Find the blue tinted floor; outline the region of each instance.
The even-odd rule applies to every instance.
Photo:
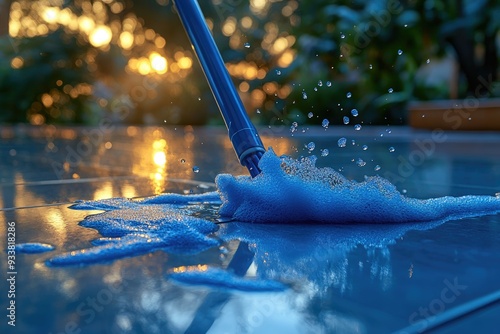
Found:
[[[43,242],[56,248],[43,254],[16,254],[16,327],[7,325],[7,238],[1,238],[1,333],[275,333],[420,333],[430,331],[437,333],[496,333],[500,311],[500,215],[425,224],[350,226],[311,226],[255,225],[238,222],[223,222],[214,236],[223,244],[194,255],[176,255],[161,251],[86,266],[50,267],[45,261],[58,254],[87,248],[101,235],[96,231],[78,224],[87,216],[101,211],[77,211],[67,207],[76,200],[94,200],[115,197],[137,198],[168,192],[184,194],[215,191],[214,178],[218,173],[248,174],[238,163],[224,129],[183,127],[149,128],[132,127],[92,128],[20,127],[0,127],[0,235],[7,235],[7,223],[15,222],[16,243]],[[265,146],[272,146],[276,153],[294,156],[317,154],[319,166],[329,166],[339,170],[349,179],[362,180],[365,175],[380,175],[387,178],[408,196],[418,198],[471,195],[494,195],[500,192],[500,133],[451,133],[416,131],[408,128],[364,127],[359,131],[344,127],[300,129],[292,135],[287,126],[260,129]],[[251,292],[181,284],[171,279],[170,274],[175,271],[201,267],[245,271],[247,279],[263,279],[280,282],[288,287],[285,291]],[[216,221],[216,207],[201,205],[198,215]],[[315,149],[309,153],[305,145],[315,142]],[[339,147],[338,140],[345,137],[346,147]]]

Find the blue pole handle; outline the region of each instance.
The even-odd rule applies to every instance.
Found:
[[[252,177],[259,174],[258,162],[265,151],[263,144],[254,126],[251,122],[246,112],[213,38],[197,1],[193,0],[174,0],[178,14],[190,40],[200,63],[227,127],[229,137],[241,164],[247,167]]]

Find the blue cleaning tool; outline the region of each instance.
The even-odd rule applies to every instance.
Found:
[[[243,104],[235,88],[211,33],[206,24],[204,17],[197,1],[195,0],[174,0],[178,14],[190,40],[201,65],[225,122],[228,130],[228,134],[237,155],[241,164],[248,169],[253,178],[261,172],[257,165],[265,150],[263,144],[255,128],[251,122],[243,106]]]

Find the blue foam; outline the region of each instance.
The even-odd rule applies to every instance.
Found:
[[[248,292],[278,292],[286,290],[287,286],[282,283],[276,281],[260,279],[259,280],[255,279],[242,278],[226,271],[219,269],[211,268],[207,270],[193,270],[175,273],[170,274],[170,278],[174,281],[184,284],[191,285],[198,285],[225,290],[232,290]]]
[[[55,249],[55,247],[49,244],[41,243],[20,243],[22,244],[17,244],[15,248],[16,252],[21,253],[33,254],[37,253],[41,253],[51,251]]]
[[[219,229],[217,225],[209,221],[188,215],[189,209],[169,205],[147,204],[143,201],[136,202],[127,200],[118,201],[114,199],[115,203],[111,207],[115,208],[103,213],[86,217],[81,223],[82,226],[95,229],[104,237],[93,241],[94,246],[88,249],[76,250],[58,255],[48,260],[48,264],[57,266],[68,265],[77,265],[110,261],[125,257],[149,253],[160,249],[174,254],[195,254],[219,245],[219,241],[207,235]],[[103,208],[109,204],[108,200],[103,201],[85,202],[84,207],[94,210],[98,208]]]
[[[279,223],[283,224],[302,223],[327,223],[342,224],[359,223],[380,224],[418,222],[469,217],[500,212],[500,198],[489,196],[446,197],[423,200],[408,198],[397,191],[396,187],[387,180],[377,176],[369,177],[363,182],[350,181],[339,173],[330,168],[316,168],[314,156],[299,161],[289,158],[278,158],[270,148],[258,163],[263,173],[252,179],[246,176],[235,177],[227,174],[221,174],[216,177],[216,182],[222,201],[219,213],[222,217],[229,217],[239,221],[258,223]]]

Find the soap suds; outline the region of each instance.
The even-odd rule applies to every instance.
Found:
[[[425,222],[446,219],[456,219],[500,212],[500,198],[491,196],[446,197],[423,200],[408,198],[397,191],[396,187],[387,180],[378,176],[368,177],[362,182],[347,180],[344,176],[330,168],[318,168],[314,165],[317,159],[313,156],[305,158],[300,161],[286,157],[278,158],[271,149],[264,154],[259,164],[263,173],[252,179],[247,176],[234,176],[227,174],[217,175],[216,182],[223,203],[218,213],[223,217],[230,217],[239,221],[258,223],[270,223],[291,224],[295,223],[374,224]]]

